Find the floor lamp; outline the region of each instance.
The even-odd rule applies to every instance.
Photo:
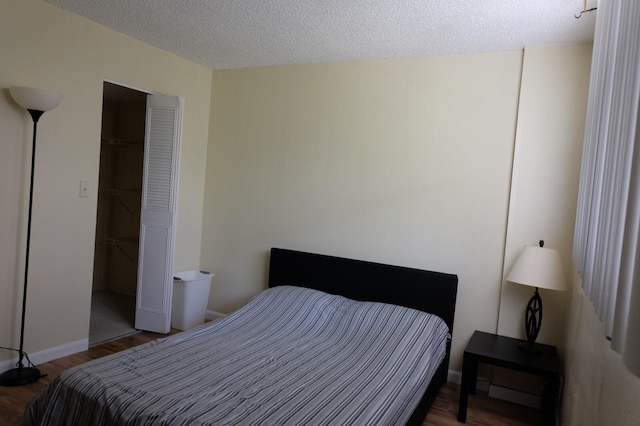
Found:
[[[7,386],[19,386],[37,381],[42,375],[36,367],[25,367],[23,363],[25,355],[23,349],[28,277],[30,245],[34,178],[37,125],[39,119],[43,113],[56,107],[62,99],[61,94],[34,88],[13,86],[9,90],[14,100],[29,112],[33,121],[33,138],[31,158],[31,167],[27,230],[23,293],[20,336],[19,357],[17,367],[6,371],[0,375],[0,385]]]

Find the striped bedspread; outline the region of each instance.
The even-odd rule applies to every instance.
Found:
[[[282,286],[263,291],[242,308],[220,321],[80,365],[66,371],[53,381],[32,401],[25,414],[25,425],[384,425],[405,424],[419,400],[444,355],[448,331],[443,321],[435,316],[418,311],[387,304],[356,301],[300,287]]]

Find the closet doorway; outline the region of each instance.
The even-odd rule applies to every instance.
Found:
[[[138,274],[139,243],[144,160],[145,123],[147,93],[106,82],[103,88],[103,102],[96,230],[89,341],[90,346],[135,333],[135,317]]]
[[[170,332],[171,308],[179,167],[184,99],[180,97],[145,93],[105,81],[103,93],[103,105],[94,264],[89,344],[93,345],[142,330],[163,333]]]

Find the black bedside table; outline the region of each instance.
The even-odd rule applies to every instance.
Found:
[[[470,340],[465,350],[463,360],[462,380],[460,390],[458,421],[465,422],[469,392],[475,394],[478,366],[480,362],[541,376],[545,379],[542,400],[542,407],[545,424],[552,425],[554,420],[555,406],[558,391],[560,368],[560,359],[555,346],[535,344],[542,350],[542,354],[534,355],[530,354],[517,347],[521,340],[478,331],[475,331]]]

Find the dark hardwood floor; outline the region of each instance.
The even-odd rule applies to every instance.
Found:
[[[153,333],[142,332],[99,345],[82,352],[39,365],[38,367],[45,376],[35,383],[18,387],[0,387],[0,425],[7,426],[20,425],[23,413],[30,400],[48,383],[64,370],[81,363],[145,343],[161,336]],[[541,418],[540,413],[533,409],[491,398],[480,394],[470,396],[466,425],[475,426],[511,425],[516,426],[536,425],[540,424]],[[449,383],[442,387],[422,426],[436,426],[461,425],[457,421],[458,397],[459,389],[458,385]]]
[[[543,425],[541,411],[528,407],[489,397],[485,393],[479,392],[475,395],[470,395],[467,412],[466,426],[488,426],[497,425],[520,426]],[[446,383],[441,389],[424,421],[422,426],[437,426],[464,425],[457,421],[459,390],[458,384]]]

